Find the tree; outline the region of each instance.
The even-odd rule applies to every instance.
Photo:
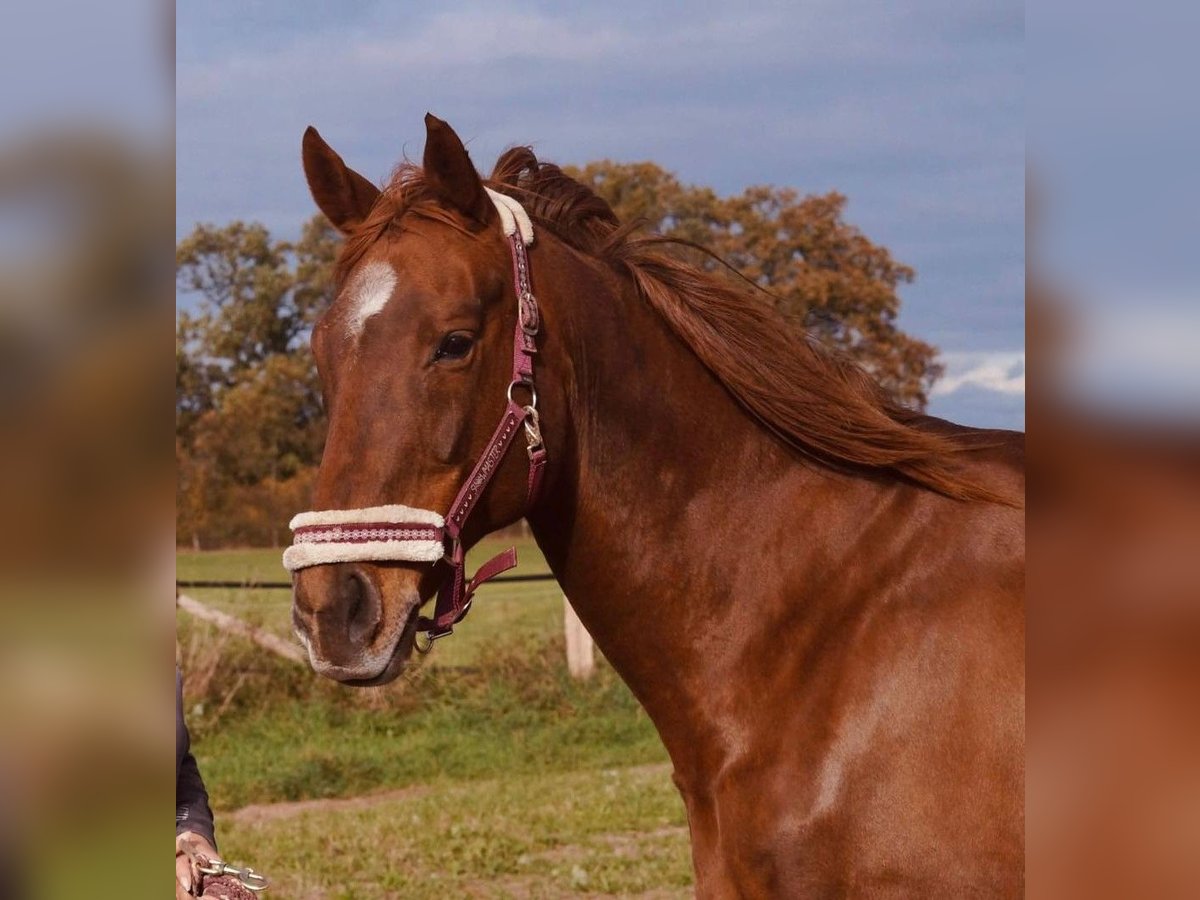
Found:
[[[567,171],[604,197],[623,222],[642,221],[653,231],[700,245],[725,260],[755,284],[768,291],[783,314],[825,344],[847,354],[870,371],[899,402],[923,410],[932,384],[942,373],[934,347],[900,331],[895,322],[900,303],[898,288],[914,279],[914,269],[895,261],[887,249],[875,244],[843,219],[846,198],[838,193],[804,196],[789,188],[756,186],[724,199],[708,188],[684,185],[671,173],[652,162],[625,164],[605,160]],[[723,268],[711,258],[681,247],[672,251],[712,271]]]
[[[278,543],[281,522],[287,522],[286,506],[302,506],[323,444],[325,420],[307,334],[330,300],[332,264],[337,250],[337,236],[322,216],[310,219],[296,243],[273,240],[264,226],[235,222],[223,228],[201,224],[177,248],[177,283],[181,290],[196,297],[195,308],[177,317],[177,381],[176,388],[179,538],[194,543]]]

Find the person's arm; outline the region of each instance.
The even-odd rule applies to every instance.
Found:
[[[191,832],[201,835],[216,848],[214,821],[206,790],[194,756],[190,750],[190,737],[183,717],[182,702],[182,679],[177,669],[177,700],[176,704],[177,750],[176,833]]]
[[[205,787],[194,756],[190,751],[190,738],[183,718],[182,705],[182,679],[177,668],[176,679],[177,781],[176,804],[176,898],[189,896],[199,880],[196,865],[197,855],[212,859],[217,857],[214,822]]]
[[[216,847],[214,822],[207,795],[194,757],[189,751],[182,762],[177,782],[176,831],[177,836],[186,832],[196,833],[204,837],[214,848]]]

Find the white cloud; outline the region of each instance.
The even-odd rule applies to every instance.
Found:
[[[940,360],[946,367],[946,374],[936,383],[931,392],[933,396],[948,395],[967,387],[972,387],[1007,395],[1025,395],[1025,352],[1021,350],[1008,351],[980,352],[954,352],[943,354]]]
[[[1195,416],[1200,409],[1200,356],[1196,349],[1200,342],[1200,307],[1194,293],[1164,295],[1132,290],[1091,304],[1075,306],[1069,341],[1058,359],[1066,395],[1087,407],[1126,413]]]
[[[627,46],[632,37],[613,27],[587,28],[580,23],[535,12],[515,12],[499,9],[434,14],[418,33],[397,33],[369,38],[358,45],[349,47],[348,52],[360,62],[387,71],[424,67],[447,68],[464,65],[483,67],[516,57],[582,63],[610,57]]]

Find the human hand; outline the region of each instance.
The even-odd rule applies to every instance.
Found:
[[[219,858],[216,850],[205,837],[194,832],[186,831],[176,836],[176,881],[175,892],[176,900],[186,900],[195,896],[201,882],[201,874],[198,869],[202,859],[206,861]]]

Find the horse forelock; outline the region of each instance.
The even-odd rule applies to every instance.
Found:
[[[378,196],[368,214],[345,239],[335,262],[334,273],[335,284],[342,285],[346,283],[356,267],[372,247],[387,234],[400,232],[405,217],[412,215],[444,223],[465,234],[471,233],[468,225],[460,215],[442,205],[426,181],[422,169],[414,164],[406,161],[395,169],[388,183]]]

